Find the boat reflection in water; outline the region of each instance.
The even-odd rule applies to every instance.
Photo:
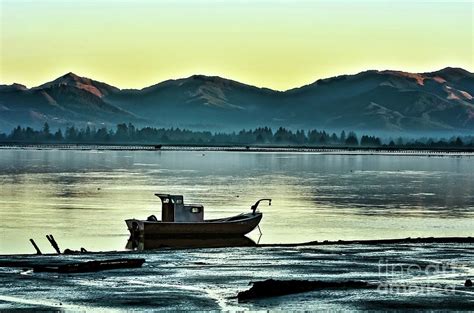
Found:
[[[164,248],[210,248],[233,247],[245,247],[256,246],[255,242],[246,236],[215,238],[155,238],[133,237],[131,236],[127,242],[126,249],[131,250],[137,250],[141,251],[146,250],[150,250]]]

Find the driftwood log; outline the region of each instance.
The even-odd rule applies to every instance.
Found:
[[[377,286],[364,281],[320,281],[298,280],[277,280],[269,279],[264,281],[251,282],[252,286],[249,290],[243,291],[238,293],[237,298],[239,301],[243,301],[252,299],[269,297],[286,295],[290,294],[306,292],[321,289],[330,289],[353,288],[374,288]]]
[[[141,267],[146,259],[138,258],[136,259],[115,259],[95,261],[80,262],[76,263],[71,263],[59,265],[37,265],[33,266],[33,272],[46,272],[69,273],[78,273],[95,272],[104,270]]]

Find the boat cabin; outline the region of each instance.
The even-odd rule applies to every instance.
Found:
[[[204,222],[204,207],[201,205],[185,205],[184,200],[182,195],[156,194],[155,195],[161,199],[162,205],[162,215],[161,222],[172,222],[191,223]]]

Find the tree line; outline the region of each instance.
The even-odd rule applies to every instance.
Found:
[[[261,127],[250,130],[226,133],[222,132],[196,131],[178,128],[158,128],[148,127],[138,128],[131,124],[122,123],[117,125],[115,129],[89,127],[79,128],[71,126],[53,131],[46,122],[41,130],[36,130],[30,127],[17,126],[8,134],[0,133],[0,142],[11,143],[73,143],[106,144],[110,143],[117,144],[179,144],[202,145],[282,145],[307,146],[386,147],[451,148],[449,147],[461,148],[465,147],[470,148],[474,147],[474,137],[470,136],[464,137],[454,137],[447,139],[422,138],[417,140],[400,138],[394,139],[389,139],[384,142],[377,136],[366,135],[358,136],[354,131],[335,133],[330,133],[323,130],[298,130],[294,131],[281,127],[274,131],[268,127]]]

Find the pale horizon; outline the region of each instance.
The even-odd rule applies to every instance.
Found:
[[[110,84],[122,89],[138,89],[170,79],[177,79],[197,74],[223,77],[255,86],[279,90],[285,90],[308,84],[320,79],[369,70],[392,70],[421,73],[435,71],[445,67],[458,67],[474,72],[473,25],[473,3],[466,1],[397,1],[389,4],[367,0],[355,3],[348,1],[293,1],[261,0],[252,2],[232,0],[166,1],[66,1],[50,0],[31,2],[25,1],[0,0],[2,21],[0,30],[1,62],[0,82],[4,84],[18,83],[33,87],[70,72]]]

